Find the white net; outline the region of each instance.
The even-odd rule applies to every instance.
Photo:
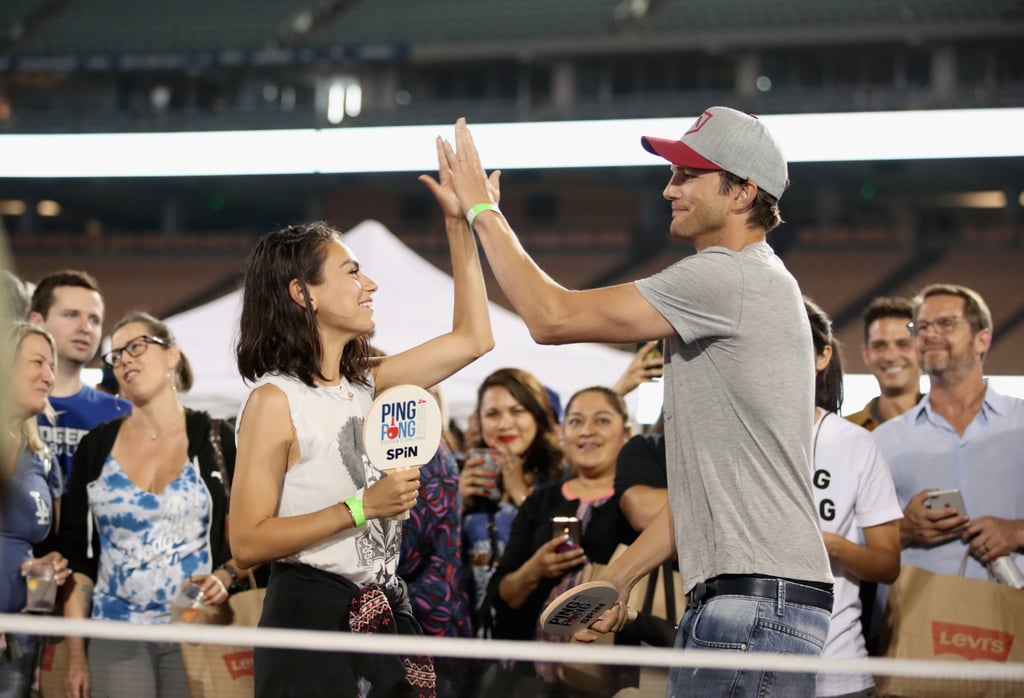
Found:
[[[0,626],[6,634],[27,634],[57,638],[71,635],[139,643],[180,643],[188,666],[191,695],[232,698],[253,695],[253,646],[321,652],[329,662],[333,653],[364,655],[430,655],[440,670],[437,696],[516,695],[508,682],[495,686],[494,676],[509,676],[496,670],[511,663],[544,662],[561,666],[566,685],[558,687],[557,695],[604,696],[663,696],[668,668],[712,669],[873,675],[881,695],[914,696],[1024,696],[1024,664],[983,661],[931,661],[872,658],[856,660],[830,660],[759,653],[735,654],[596,644],[592,645],[434,638],[182,624],[147,626],[105,621],[72,621],[59,618],[0,614]],[[40,685],[43,696],[63,695],[63,642],[50,640],[43,655]],[[302,695],[303,676],[295,675],[296,695]],[[480,684],[480,675],[491,667],[486,684]],[[121,682],[141,678],[121,676]]]

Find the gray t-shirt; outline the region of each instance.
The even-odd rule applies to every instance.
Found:
[[[833,581],[814,506],[810,456],[815,377],[810,329],[798,284],[766,242],[758,242],[736,252],[720,247],[711,247],[635,284],[642,295],[670,322],[678,334],[667,339],[665,350],[665,422],[669,495],[684,589],[721,574],[759,574],[811,581]]]

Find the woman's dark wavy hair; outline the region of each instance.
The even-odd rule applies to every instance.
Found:
[[[490,387],[504,387],[534,418],[537,425],[537,434],[524,455],[524,472],[533,472],[538,484],[556,482],[560,476],[563,457],[563,452],[556,429],[556,423],[550,399],[543,385],[532,373],[516,368],[503,368],[495,371],[485,378],[477,390],[477,415],[482,426],[482,416],[480,412],[483,395]],[[472,446],[487,446],[482,440],[482,427],[480,442]]]
[[[812,333],[815,357],[821,356],[826,346],[832,346],[832,356],[828,365],[824,370],[816,372],[815,405],[825,410],[838,413],[843,403],[843,372],[839,341],[832,335],[832,323],[827,314],[813,301],[805,297],[804,302]]]
[[[323,222],[294,225],[264,235],[252,250],[246,266],[239,337],[235,348],[240,375],[250,382],[267,373],[279,373],[297,378],[310,386],[316,386],[316,379],[326,380],[320,369],[322,346],[316,315],[309,303],[302,307],[292,300],[288,290],[291,280],[297,279],[304,294],[309,297],[308,286],[322,283],[324,264],[330,245],[340,239],[340,233]],[[340,362],[340,374],[352,383],[367,385],[370,354],[369,337],[363,336],[346,343]]]

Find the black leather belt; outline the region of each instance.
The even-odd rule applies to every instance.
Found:
[[[714,578],[705,583],[698,583],[687,595],[687,608],[692,608],[716,596],[723,595],[732,595],[751,596],[774,600],[780,597],[780,584],[785,586],[781,589],[785,602],[811,606],[825,610],[831,613],[833,605],[832,584],[766,577],[738,576],[723,576]]]

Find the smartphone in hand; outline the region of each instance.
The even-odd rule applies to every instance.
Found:
[[[574,549],[582,545],[582,530],[580,520],[574,516],[556,516],[552,518],[552,538],[568,535],[569,539],[560,544],[556,549],[556,552],[563,553]]]
[[[933,490],[928,492],[925,502],[925,506],[934,509],[942,509],[946,507],[950,507],[958,514],[966,514],[966,510],[964,504],[961,493],[958,489],[945,489],[943,490]]]

